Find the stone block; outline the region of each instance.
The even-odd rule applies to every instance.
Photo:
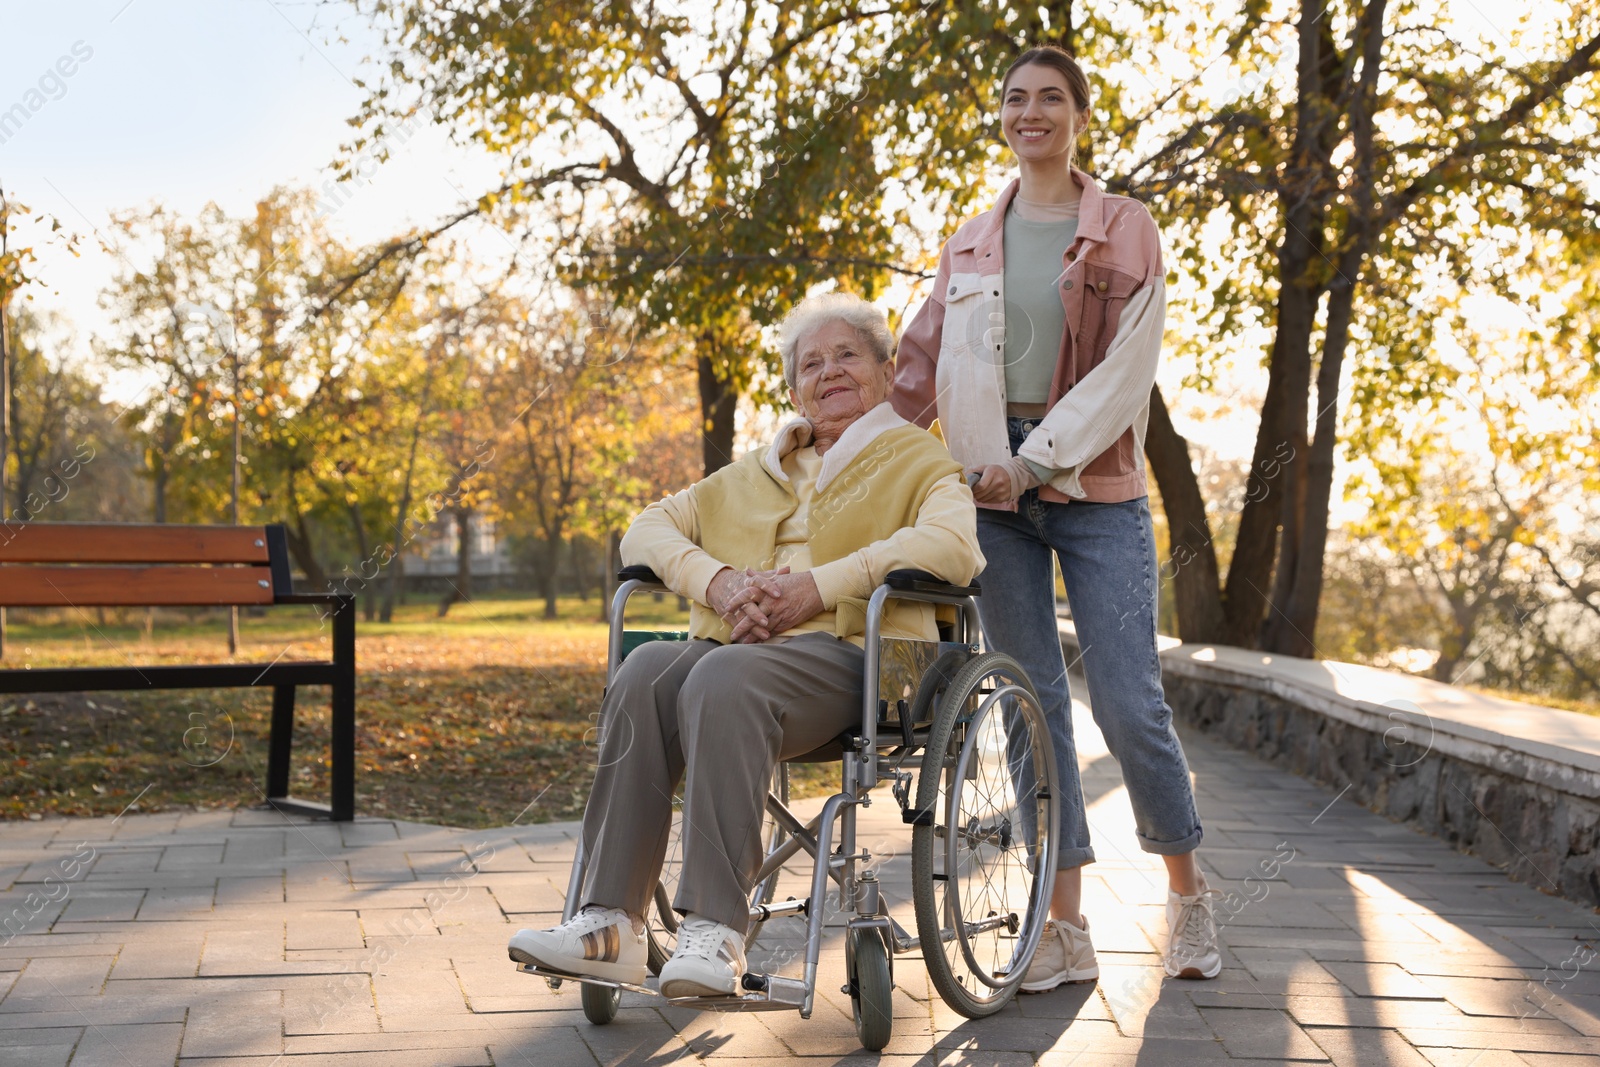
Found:
[[[1279,1061],[1304,1061],[1327,1062],[1329,1057],[1290,1017],[1279,1011],[1227,1008],[1199,1008],[1200,1014],[1216,1034],[1229,1055],[1236,1059],[1267,1059]]]

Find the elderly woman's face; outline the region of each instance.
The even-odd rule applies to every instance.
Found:
[[[800,412],[814,422],[849,424],[885,400],[892,386],[894,368],[892,360],[879,361],[857,331],[845,323],[835,321],[815,328],[802,337],[797,345],[795,365],[796,385],[791,391],[791,401]]]

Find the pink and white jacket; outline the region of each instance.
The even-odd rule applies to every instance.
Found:
[[[1158,230],[1144,205],[1128,197],[1108,195],[1083,171],[1072,171],[1082,191],[1077,235],[1065,254],[1057,280],[1066,320],[1045,415],[1020,448],[1020,456],[1057,472],[1039,493],[1050,501],[1122,502],[1146,495],[1143,443],[1164,328],[1166,294]],[[967,470],[1009,460],[1003,356],[1005,321],[1003,232],[1006,211],[1021,182],[1013,179],[991,209],[964,223],[943,247],[933,289],[900,338],[892,403],[901,416],[927,429],[937,416],[945,444]]]

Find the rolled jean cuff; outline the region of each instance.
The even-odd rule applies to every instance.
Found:
[[[1169,841],[1158,841],[1136,833],[1140,847],[1144,852],[1166,856],[1182,855],[1193,851],[1199,847],[1203,837],[1203,828],[1197,825],[1191,833],[1180,839]]]
[[[1060,848],[1056,860],[1056,867],[1057,871],[1074,869],[1096,861],[1092,846]]]

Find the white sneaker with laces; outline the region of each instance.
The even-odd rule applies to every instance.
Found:
[[[708,918],[690,914],[685,917],[679,928],[676,951],[661,969],[659,985],[661,994],[668,998],[732,995],[737,992],[739,981],[747,969],[743,936],[729,927]]]
[[[1188,979],[1207,979],[1216,977],[1221,971],[1221,957],[1213,901],[1221,897],[1220,890],[1205,889],[1196,895],[1184,896],[1169,890],[1166,912],[1169,928],[1169,937],[1164,959],[1165,972],[1169,977]]]
[[[1095,981],[1099,975],[1097,960],[1090,936],[1087,918],[1080,916],[1084,921],[1081,929],[1063,920],[1051,919],[1047,921],[1039,944],[1023,982],[1019,987],[1020,991],[1029,993],[1046,992],[1062,984]]]
[[[513,961],[568,975],[591,977],[637,985],[644,981],[647,955],[646,940],[642,929],[636,929],[633,920],[622,909],[588,906],[562,925],[546,930],[521,929],[509,940],[508,953]]]

